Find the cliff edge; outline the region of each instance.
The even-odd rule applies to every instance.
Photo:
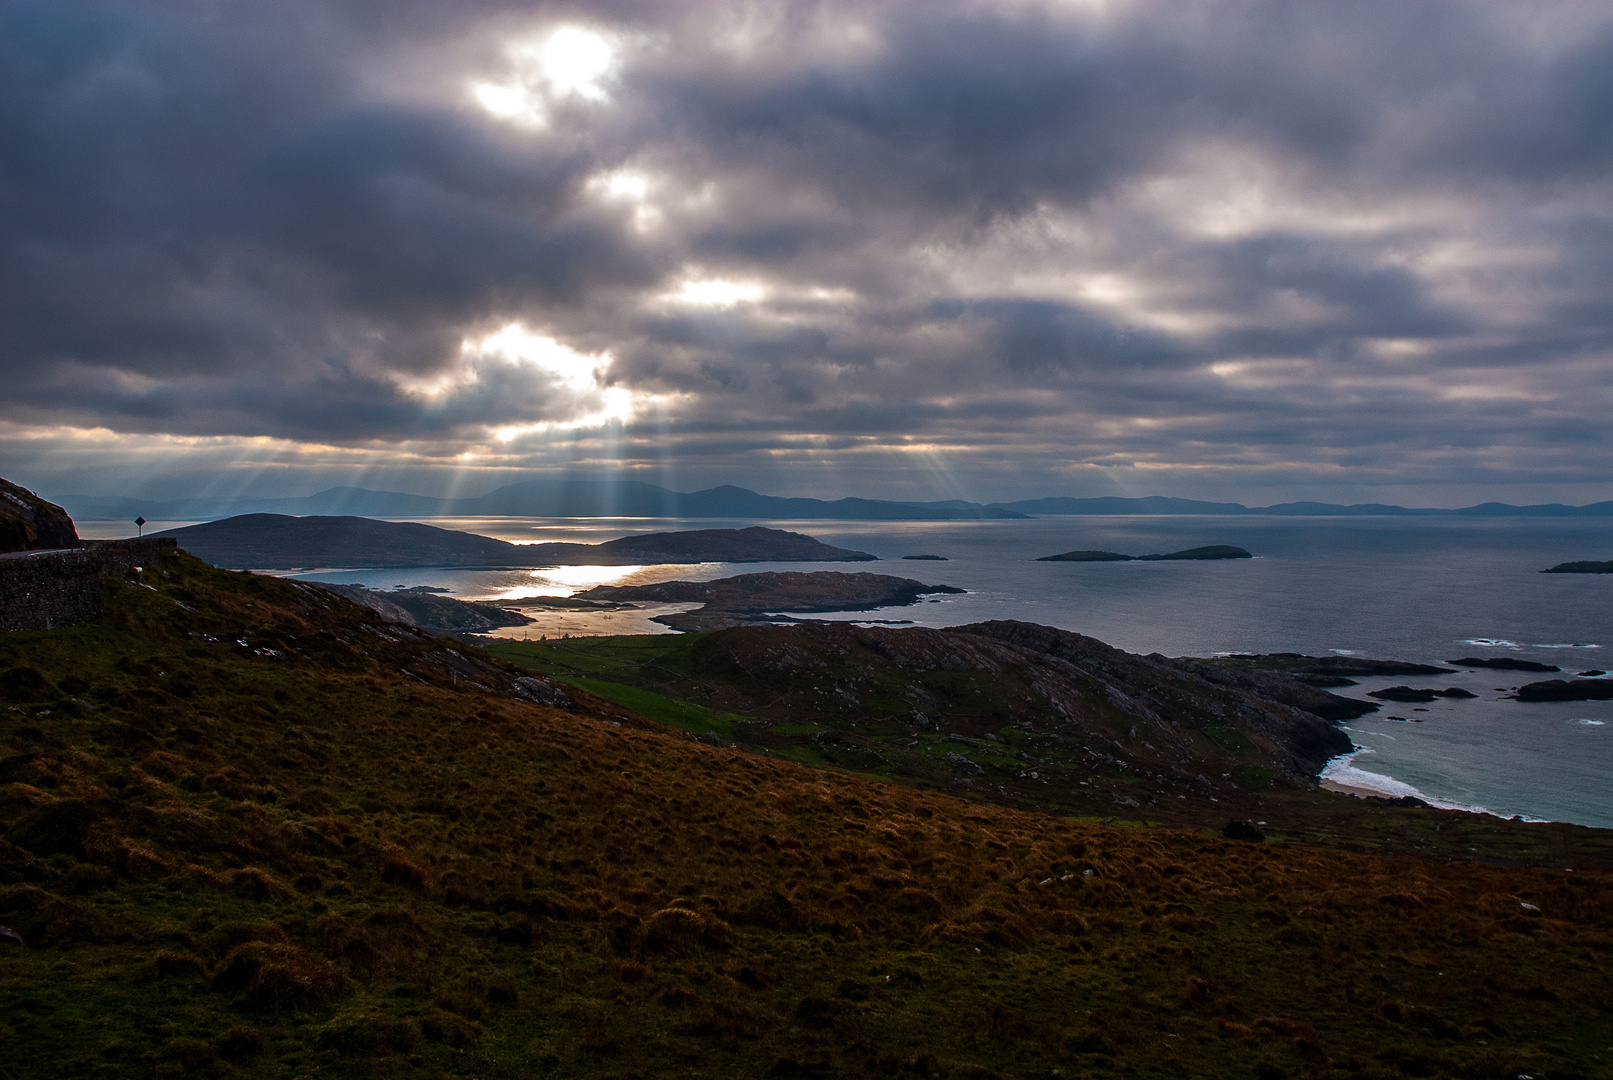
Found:
[[[27,489],[0,478],[0,554],[23,551],[78,548],[83,546],[72,520],[63,508],[41,498]]]

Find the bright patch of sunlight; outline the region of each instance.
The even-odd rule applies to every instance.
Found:
[[[480,83],[473,86],[473,93],[477,100],[488,112],[501,119],[510,120],[520,120],[531,123],[540,122],[542,115],[525,87]]]
[[[605,102],[609,97],[602,83],[615,63],[615,52],[603,34],[583,28],[565,25],[540,42],[512,45],[507,51],[514,69],[511,80],[501,83],[482,81],[472,83],[471,95],[487,112],[500,119],[540,126],[548,121],[548,105],[557,99],[574,95],[593,102]]]
[[[643,174],[624,169],[594,176],[587,183],[587,188],[597,196],[612,202],[633,204],[632,221],[638,232],[648,232],[661,222],[664,213],[648,201],[652,185],[651,180]]]
[[[520,323],[510,323],[498,331],[479,340],[466,340],[461,347],[465,355],[496,356],[511,362],[526,363],[551,373],[563,384],[579,390],[590,388],[596,384],[599,376],[612,363],[609,353],[590,355],[581,353],[564,345],[553,338],[533,333]]]
[[[645,566],[565,566],[532,571],[532,583],[508,587],[491,595],[489,599],[509,599],[530,595],[553,595],[566,596],[597,585],[616,584],[636,573],[644,570]]]
[[[604,101],[607,95],[598,82],[609,72],[615,53],[605,38],[596,32],[576,27],[563,27],[553,32],[537,51],[544,76],[558,94],[573,93],[591,100]]]
[[[766,291],[760,284],[746,283],[713,279],[698,281],[687,281],[670,297],[678,302],[711,307],[729,307],[742,302],[754,302],[762,299]]]
[[[649,189],[649,181],[643,175],[625,170],[621,170],[604,175],[598,179],[597,184],[607,196],[641,201],[647,197]]]

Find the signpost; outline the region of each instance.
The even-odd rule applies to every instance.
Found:
[[[147,523],[143,516],[137,516],[134,522],[137,526],[137,536],[143,536],[143,526]]]

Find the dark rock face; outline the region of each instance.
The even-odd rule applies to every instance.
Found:
[[[1559,574],[1606,574],[1613,573],[1613,560],[1608,561],[1575,561],[1559,564],[1540,572]]]
[[[529,676],[513,679],[511,685],[511,693],[540,704],[569,710],[574,707],[572,700],[560,687],[543,679]]]
[[[1489,658],[1467,657],[1446,662],[1461,667],[1534,672],[1557,672],[1561,670],[1558,666],[1507,657]]]
[[[1550,680],[1526,684],[1517,690],[1517,700],[1532,702],[1556,702],[1613,700],[1613,680],[1595,679],[1576,679],[1572,680]]]
[[[41,498],[25,488],[0,478],[0,553],[22,551],[78,548],[83,546],[70,516],[60,507]]]

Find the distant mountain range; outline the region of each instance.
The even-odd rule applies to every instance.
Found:
[[[960,501],[912,502],[850,498],[832,500],[770,496],[728,485],[685,494],[640,481],[530,480],[501,487],[478,497],[450,499],[341,486],[304,497],[158,500],[87,496],[62,498],[62,503],[75,518],[87,520],[209,520],[252,513],[295,515],[346,515],[387,518],[454,516],[720,518],[759,520],[960,520],[1075,515],[1217,515],[1545,517],[1613,516],[1613,500],[1578,507],[1559,504],[1520,506],[1491,502],[1457,509],[1409,508],[1393,505],[1298,502],[1251,508],[1241,504],[1162,497],[1047,498],[985,504]]]

